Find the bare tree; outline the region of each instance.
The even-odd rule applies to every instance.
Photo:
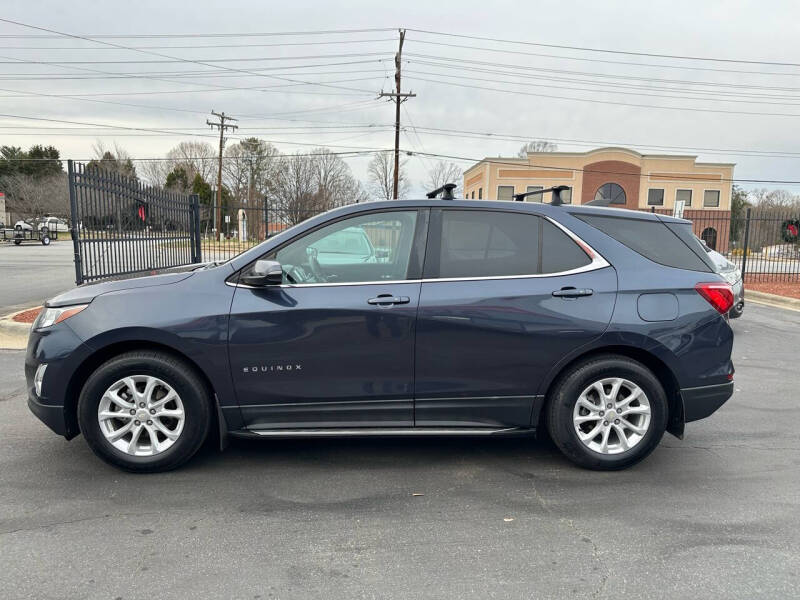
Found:
[[[352,173],[350,168],[342,158],[323,148],[318,148],[311,151],[314,156],[315,175],[316,185],[324,197],[328,208],[336,207],[365,201],[368,197]]]
[[[4,178],[3,183],[7,194],[9,198],[8,211],[22,218],[39,217],[45,215],[51,215],[65,217],[69,216],[69,197],[66,173],[61,173],[40,177],[35,177],[27,174],[17,173]]]
[[[527,158],[528,153],[533,152],[554,152],[558,150],[558,146],[556,144],[546,140],[533,140],[523,145],[518,152],[518,157],[523,158]]]
[[[462,186],[463,172],[459,166],[451,162],[437,161],[435,165],[428,171],[428,179],[427,183],[430,190],[437,189],[448,183],[456,183],[458,187],[454,191],[457,198],[459,195],[459,190]]]
[[[368,166],[368,179],[369,190],[372,194],[380,199],[387,200],[393,199],[394,158],[387,152],[378,152],[370,162]],[[407,196],[410,185],[406,177],[405,169],[407,164],[407,160],[401,160],[398,178],[398,198],[402,199]]]
[[[315,179],[315,168],[311,157],[305,154],[298,153],[282,159],[282,167],[279,172],[276,183],[276,196],[280,216],[290,225],[296,224],[326,209],[323,198],[318,194]]]
[[[338,156],[322,148],[316,148],[307,153],[299,153],[289,156],[282,156],[275,172],[274,196],[277,201],[280,217],[289,224],[293,225],[322,212],[339,206],[366,201],[368,197],[346,163]]]
[[[248,138],[226,148],[223,164],[223,180],[235,199],[240,203],[245,203],[251,200],[248,194],[252,194],[253,201],[260,199],[273,191],[278,164],[279,151],[273,145],[257,138]]]
[[[793,194],[786,190],[781,189],[769,190],[765,188],[750,190],[748,199],[760,208],[768,209],[773,208],[795,208],[800,207],[800,196]]]
[[[217,151],[215,147],[207,142],[195,141],[182,141],[167,152],[165,160],[153,161],[144,161],[140,166],[144,178],[153,185],[164,185],[167,175],[177,168],[183,168],[189,181],[193,180],[195,175],[199,173],[205,182],[216,181],[216,170]]]
[[[137,178],[136,168],[130,155],[127,151],[114,142],[113,148],[108,146],[101,140],[99,140],[92,146],[96,157],[85,165],[87,169],[97,168],[126,177]]]

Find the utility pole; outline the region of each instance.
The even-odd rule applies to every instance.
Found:
[[[229,129],[234,130],[238,128],[236,125],[226,124],[226,121],[237,121],[237,119],[227,116],[224,112],[218,113],[212,110],[210,113],[218,118],[218,122],[214,122],[207,120],[207,124],[213,129],[218,127],[220,134],[219,146],[218,169],[217,194],[216,205],[216,213],[215,220],[217,235],[221,234],[222,228],[222,167],[224,144],[225,140],[224,136],[224,132]]]
[[[393,198],[398,199],[399,169],[399,165],[400,117],[400,106],[406,99],[417,96],[413,93],[401,93],[401,79],[402,51],[406,31],[403,29],[399,29],[399,48],[395,57],[396,71],[395,75],[396,91],[393,93],[387,93],[381,92],[378,97],[388,97],[396,104],[394,162],[393,185]]]

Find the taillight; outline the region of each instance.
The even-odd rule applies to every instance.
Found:
[[[731,309],[734,303],[734,296],[732,288],[730,284],[721,282],[714,282],[712,283],[698,283],[695,287],[696,291],[716,309],[720,313],[724,315]]]

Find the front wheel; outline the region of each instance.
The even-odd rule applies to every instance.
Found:
[[[620,355],[604,355],[579,364],[561,378],[550,396],[546,416],[548,430],[559,449],[572,461],[583,467],[599,470],[615,470],[625,468],[639,462],[651,453],[661,440],[667,424],[668,408],[666,396],[662,385],[649,369],[635,360]]]
[[[92,450],[101,458],[112,465],[132,472],[159,472],[176,468],[191,458],[197,451],[207,437],[211,419],[209,395],[201,380],[192,368],[176,358],[164,353],[137,351],[120,355],[101,365],[89,378],[83,388],[78,402],[78,416],[80,428]]]

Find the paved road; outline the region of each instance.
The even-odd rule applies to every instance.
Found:
[[[75,285],[72,247],[71,242],[60,240],[46,247],[39,244],[25,244],[18,246],[5,243],[0,244],[0,317],[15,310],[41,303],[60,292],[71,288]]]
[[[669,436],[647,461],[623,473],[594,473],[571,467],[549,443],[524,440],[344,440],[237,443],[221,454],[208,449],[181,471],[163,475],[135,476],[116,471],[93,457],[80,437],[69,443],[51,434],[25,409],[20,352],[0,353],[0,374],[11,373],[0,397],[0,587],[3,598],[243,598],[714,598],[800,598],[800,439],[798,435],[797,352],[800,345],[800,313],[749,304],[743,319],[735,322],[736,395],[716,416],[690,426],[683,442]]]

